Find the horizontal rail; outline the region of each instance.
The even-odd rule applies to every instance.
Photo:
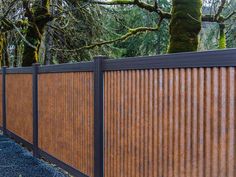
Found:
[[[198,52],[192,52],[172,54],[162,55],[157,56],[139,57],[135,57],[123,59],[115,60],[108,60],[104,61],[103,69],[104,71],[123,70],[146,69],[161,69],[184,68],[188,68],[211,67],[230,67],[236,66],[236,49],[229,49],[225,50],[210,51]]]
[[[88,176],[79,171],[72,167],[59,160],[51,155],[45,152],[46,151],[39,150],[39,156],[43,158],[44,158],[50,162],[55,164],[67,171],[71,174],[75,176],[76,177],[88,177]]]
[[[21,143],[26,147],[31,150],[33,149],[33,144],[32,144],[29,142],[25,140],[19,136],[12,132],[8,130],[6,130],[6,135],[9,137],[13,138],[17,143]]]
[[[225,50],[220,50],[197,52],[190,52],[171,54],[161,55],[155,56],[137,57],[133,57],[122,59],[117,59],[105,60],[102,67],[102,71],[126,70],[145,69],[165,69],[170,68],[168,69],[179,68],[189,68],[212,67],[236,67],[236,49],[227,49]],[[74,72],[83,72],[90,71],[90,72],[94,71],[94,61],[90,61],[88,62],[74,63],[43,66],[39,66],[39,73],[53,73]],[[23,74],[32,73],[33,70],[32,67],[22,67],[18,68],[7,68],[6,73],[9,74],[14,74],[21,73]],[[1,68],[0,73],[3,73]]]
[[[7,68],[6,71],[7,74],[28,74],[32,73],[33,69],[33,67],[20,67],[16,68]]]
[[[68,165],[49,154],[39,149],[39,156],[47,161],[48,161],[64,169],[76,177],[88,177],[88,176],[79,171],[72,167]],[[30,150],[33,150],[33,144],[25,140],[14,133],[8,130],[6,130],[6,135],[11,138],[15,140],[17,143],[21,144]]]
[[[53,73],[70,72],[80,72],[85,71],[83,72],[89,71],[93,71],[94,63],[92,62],[80,62],[82,63],[68,64],[53,65],[43,66],[39,67],[39,73]]]

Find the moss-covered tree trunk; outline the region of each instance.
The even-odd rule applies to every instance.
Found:
[[[24,47],[23,57],[22,59],[23,61],[22,66],[30,66],[34,63],[38,62],[38,56],[40,45],[42,41],[42,37],[45,30],[46,25],[52,18],[50,14],[50,0],[40,0],[36,1],[32,9],[29,9],[27,2],[23,3],[26,10],[26,14],[25,14],[28,18],[29,22],[29,26],[26,33],[26,37],[25,37],[27,42],[25,42]]]
[[[6,34],[2,33],[0,33],[0,67],[5,66],[9,66],[9,57],[7,47],[7,43]]]
[[[219,24],[220,31],[219,42],[219,49],[225,49],[226,47],[226,38],[225,29],[225,25],[223,24]]]
[[[173,5],[172,10],[172,14],[170,26],[170,41],[169,46],[168,53],[174,53],[181,52],[196,51],[198,47],[198,43],[199,41],[198,36],[201,29],[202,6],[202,0],[172,0]]]
[[[3,55],[4,51],[3,53],[4,47],[4,37],[3,33],[0,33],[0,64],[2,67],[3,61]]]

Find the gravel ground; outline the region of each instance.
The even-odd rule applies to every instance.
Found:
[[[69,175],[65,174],[62,170],[47,163],[41,160],[34,158],[31,153],[16,143],[12,140],[2,135],[0,135],[0,177],[69,177]]]

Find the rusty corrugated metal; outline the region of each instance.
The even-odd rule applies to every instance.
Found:
[[[93,131],[94,127],[93,122],[94,122],[93,107],[93,72],[78,72],[76,73],[66,73],[44,74],[39,74],[39,94],[38,92],[39,100],[39,147],[60,160],[70,165],[89,176],[93,176],[94,152]]]
[[[236,142],[235,89],[235,68],[231,67],[214,68],[172,69],[118,71],[105,72],[104,79],[104,90],[105,138],[105,176],[108,177],[216,177],[236,177]]]
[[[7,129],[11,131],[20,137],[29,142],[32,143],[33,130],[32,111],[32,75],[30,74],[7,74],[6,77],[6,111]]]

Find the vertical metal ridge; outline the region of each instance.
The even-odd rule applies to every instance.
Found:
[[[173,123],[174,127],[174,141],[173,139],[174,144],[173,157],[174,155],[173,167],[173,171],[174,177],[179,177],[180,174],[179,169],[180,171],[179,164],[179,143],[180,139],[179,132],[179,109],[179,92],[180,88],[179,81],[180,83],[179,74],[179,69],[174,69],[174,85],[173,92],[174,90],[174,95],[173,100],[174,98],[174,105],[173,109],[174,113],[174,119]]]
[[[211,141],[211,123],[210,119],[211,109],[211,69],[207,68],[206,70],[205,81],[206,87],[205,94],[205,110],[206,114],[205,121],[205,143],[204,141],[205,149],[205,167],[206,177],[211,177]]]
[[[136,106],[135,108],[136,104],[136,72],[134,71],[132,71],[132,90],[131,88],[132,92],[132,98],[131,96],[132,102],[132,114],[131,112],[132,116],[132,143],[131,141],[132,147],[132,176],[136,176],[136,170],[137,172],[136,165],[137,167],[136,160],[136,150],[134,145],[135,145],[137,140],[136,135],[137,137],[136,131],[137,133],[136,118]]]
[[[159,129],[158,125],[160,117],[158,117],[158,108],[159,110],[158,104],[159,100],[158,95],[159,88],[158,77],[158,72],[159,71],[155,70],[153,72],[153,92],[153,127],[152,135],[153,133],[153,147],[152,147],[154,152],[153,153],[153,176],[159,177],[159,157],[159,151],[160,147],[159,140]],[[138,100],[137,101],[138,103]]]
[[[191,86],[191,81],[192,83],[191,77],[191,73],[192,75],[191,69],[186,69],[186,133],[186,152],[186,174],[187,176],[191,176],[192,173],[191,168],[191,153],[192,149],[191,144],[192,146],[191,137],[192,133],[191,126],[191,120],[192,114],[191,109],[192,111],[192,104],[191,106],[192,101],[191,96],[192,96],[191,91],[192,93]]]
[[[180,123],[181,121],[180,128],[180,168],[180,176],[185,176],[185,137],[184,139],[185,135],[185,88],[185,71],[184,69],[180,69],[180,102]]]
[[[195,69],[192,70],[192,93],[192,121],[191,125],[192,133],[192,166],[191,164],[192,171],[192,175],[193,177],[197,177],[198,163],[198,149],[197,144],[198,144],[197,140],[198,136],[198,100],[198,86],[199,88],[198,79],[198,74],[199,70],[195,68]]]
[[[164,107],[163,106],[164,90],[164,82],[163,69],[159,70],[158,75],[159,88],[158,92],[159,98],[159,102],[158,107],[159,107],[158,111],[159,121],[159,149],[159,156],[158,163],[160,167],[159,170],[159,177],[163,176],[164,175],[163,166],[163,162],[164,158],[163,153],[163,144],[164,140],[163,133],[164,128],[163,127],[164,123],[163,116]]]
[[[220,111],[220,137],[219,141],[220,145],[220,158],[219,163],[220,161],[220,166],[219,177],[223,177],[226,176],[226,140],[225,135],[226,137],[226,115],[227,117],[226,108],[226,69],[224,68],[220,68],[220,106],[221,110]]]
[[[212,121],[212,174],[213,176],[217,176],[218,174],[219,165],[218,163],[219,161],[218,157],[219,153],[218,152],[218,134],[219,136],[218,127],[219,125],[218,120],[218,116],[219,104],[218,106],[219,94],[218,96],[219,90],[218,91],[219,85],[219,72],[218,68],[213,68],[212,71],[212,119],[214,119],[214,121]]]
[[[163,137],[163,176],[168,176],[168,144],[168,71],[166,68],[164,71],[164,90],[163,107],[163,126],[164,130]]]
[[[104,165],[104,176],[107,177],[108,175],[108,166],[109,166],[107,158],[108,154],[108,149],[109,151],[108,144],[108,132],[107,128],[108,128],[107,124],[108,120],[107,121],[108,115],[107,116],[108,108],[108,102],[107,100],[109,95],[108,90],[109,92],[108,87],[108,78],[107,73],[104,73],[104,93],[107,93],[105,94],[104,95],[104,129],[105,127],[104,142],[105,146],[104,151],[105,149],[104,154],[105,161],[104,163],[105,167]]]
[[[141,90],[140,92],[141,88],[141,84],[140,71],[136,71],[137,79],[136,83],[137,93],[137,98],[136,103],[137,109],[136,107],[137,115],[137,123],[138,121],[137,130],[137,143],[139,148],[136,149],[137,153],[137,161],[136,159],[137,167],[137,176],[140,177],[142,176],[142,173],[140,172],[141,168],[141,156],[140,152],[141,152],[142,141],[140,137],[141,137],[141,114],[140,116],[141,108]]]
[[[199,83],[198,92],[199,102],[198,113],[199,111],[198,118],[198,125],[199,129],[198,134],[198,177],[202,177],[206,174],[205,173],[204,167],[205,169],[204,160],[204,140],[205,142],[204,133],[204,98],[205,98],[204,95],[204,70],[205,69],[201,68],[199,70]]]
[[[168,111],[168,140],[167,138],[168,144],[168,162],[167,166],[168,172],[168,176],[173,177],[173,69],[168,69],[168,108],[169,106]]]
[[[236,127],[235,122],[236,121],[235,116],[235,68],[231,67],[229,68],[228,69],[228,81],[227,79],[228,85],[227,90],[228,90],[227,94],[228,104],[230,104],[226,107],[228,108],[227,112],[229,113],[228,116],[228,138],[228,150],[227,148],[228,156],[227,161],[228,167],[227,172],[228,170],[228,177],[235,176],[236,174],[234,174],[234,166],[236,162],[235,155],[236,157],[235,144],[235,131]]]
[[[153,70],[149,70],[149,97],[148,95],[149,101],[149,108],[148,110],[150,119],[149,120],[149,138],[149,155],[148,160],[149,158],[149,164],[151,164],[148,169],[149,173],[148,175],[151,176],[153,176],[154,168],[154,156],[153,158],[154,150],[154,142],[153,144],[154,138],[154,119],[153,114],[154,98],[153,100],[154,94],[153,88],[154,78],[154,74]]]
[[[127,86],[127,93],[128,91],[127,99],[127,103],[128,103],[126,108],[127,114],[127,137],[128,135],[127,142],[127,153],[130,155],[128,155],[127,172],[127,176],[131,176],[132,170],[132,154],[131,150],[132,151],[131,147],[132,139],[132,125],[131,114],[132,102],[132,98],[130,97],[132,97],[131,93],[132,95],[131,85],[132,81],[131,80],[131,71],[127,71],[127,79],[128,77]]]

